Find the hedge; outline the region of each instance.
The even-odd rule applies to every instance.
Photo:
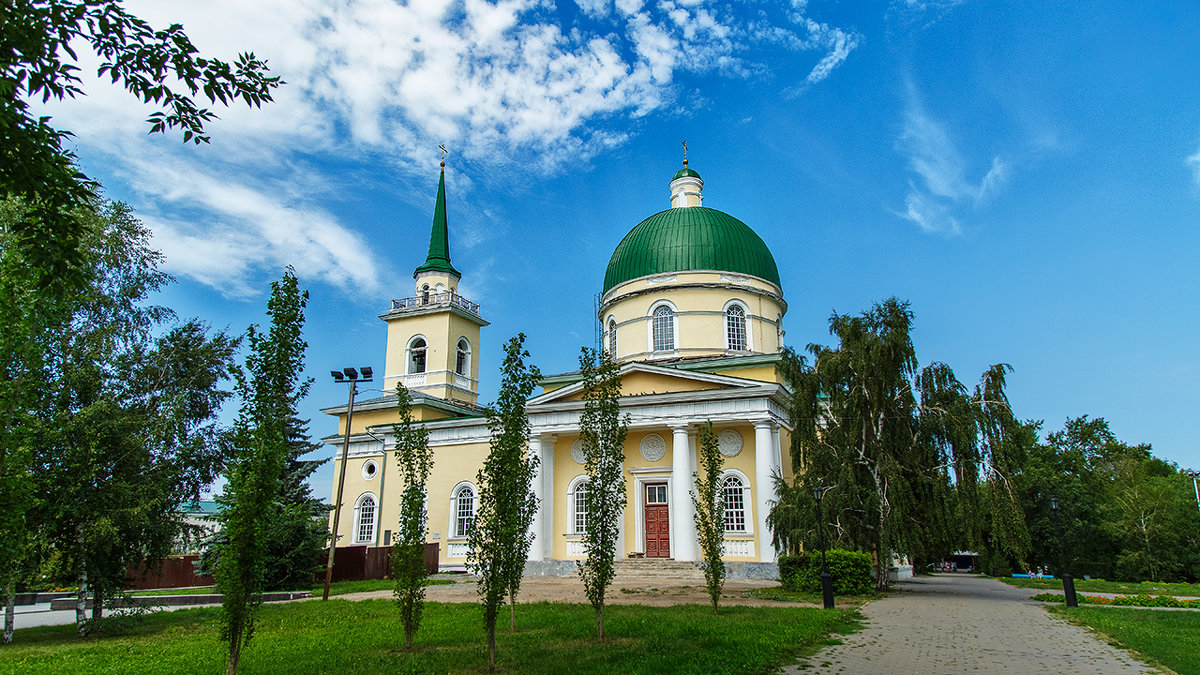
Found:
[[[826,552],[827,565],[832,578],[835,594],[841,596],[854,596],[868,594],[873,590],[874,583],[870,556],[864,552],[833,549]],[[785,590],[820,593],[821,557],[818,552],[812,555],[780,556],[778,562],[782,586]]]

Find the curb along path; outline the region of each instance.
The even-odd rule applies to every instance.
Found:
[[[992,579],[952,575],[933,575],[894,585],[895,592],[889,597],[869,603],[861,610],[867,621],[861,631],[843,638],[843,644],[830,646],[798,665],[785,669],[785,673],[929,673],[1060,673],[1069,674],[1123,673],[1161,673],[1123,651],[1104,643],[1083,628],[1050,615],[1041,603],[1030,600],[1037,590],[1014,588]]]

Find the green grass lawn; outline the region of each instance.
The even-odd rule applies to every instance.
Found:
[[[538,673],[582,672],[587,673],[739,673],[768,671],[828,644],[830,634],[849,632],[857,626],[857,613],[794,607],[726,607],[714,618],[710,606],[651,607],[624,605],[606,607],[606,643],[595,643],[593,613],[589,605],[539,603],[517,606],[517,633],[497,632],[498,671]],[[388,600],[353,602],[330,600],[263,606],[255,637],[243,653],[241,673],[374,673],[393,672],[438,673],[487,671],[487,658],[481,611],[478,605],[429,603],[412,653],[403,652],[403,634],[395,604]],[[137,672],[214,673],[223,671],[226,657],[218,637],[218,609],[190,609],[111,621],[100,634],[82,640],[74,637],[74,625],[17,630],[14,645],[0,649],[0,672],[77,673]]]
[[[1066,616],[1071,621],[1085,625],[1107,638],[1110,643],[1132,650],[1182,675],[1200,675],[1200,652],[1195,647],[1200,644],[1200,612],[1121,608],[1057,607],[1049,607],[1050,611]]]
[[[1112,593],[1130,595],[1144,594],[1151,595],[1193,596],[1200,597],[1200,584],[1141,582],[1116,582],[1097,579],[1090,580],[1074,579],[1077,592],[1104,593]],[[1055,590],[1062,590],[1062,579],[1034,579],[1003,577],[997,577],[1000,581],[1017,587],[1034,589]]]

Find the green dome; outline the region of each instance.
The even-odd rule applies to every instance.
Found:
[[[695,270],[710,270],[739,273],[761,278],[781,287],[778,270],[774,258],[765,243],[749,226],[728,214],[711,208],[695,206],[671,208],[648,217],[630,231],[617,246],[607,268],[603,289],[604,293],[624,282],[648,275]]]
[[[695,171],[685,166],[685,167],[676,172],[672,178],[672,180],[678,179],[684,177],[691,177],[700,178],[700,175]]]

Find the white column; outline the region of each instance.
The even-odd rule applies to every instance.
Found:
[[[531,434],[528,443],[528,452],[530,457],[537,457],[539,461],[531,481],[533,494],[538,501],[538,507],[534,514],[531,525],[533,539],[528,552],[527,560],[545,560],[544,542],[545,538],[543,522],[546,504],[543,475],[542,444],[541,435]]]
[[[544,438],[541,444],[541,467],[540,476],[542,483],[542,493],[543,499],[540,511],[542,515],[541,530],[542,560],[552,560],[554,553],[554,507],[557,496],[554,492],[554,453],[556,442],[556,436],[550,435]]]
[[[693,485],[691,456],[688,430],[686,426],[672,427],[672,473],[669,518],[672,536],[671,547],[672,557],[677,560],[692,561],[696,559],[696,545],[695,530],[690,492]]]
[[[755,520],[760,560],[766,562],[773,562],[776,558],[776,553],[772,543],[772,537],[767,525],[767,516],[770,508],[768,503],[777,500],[772,475],[775,453],[774,442],[774,424],[768,420],[755,422]]]

